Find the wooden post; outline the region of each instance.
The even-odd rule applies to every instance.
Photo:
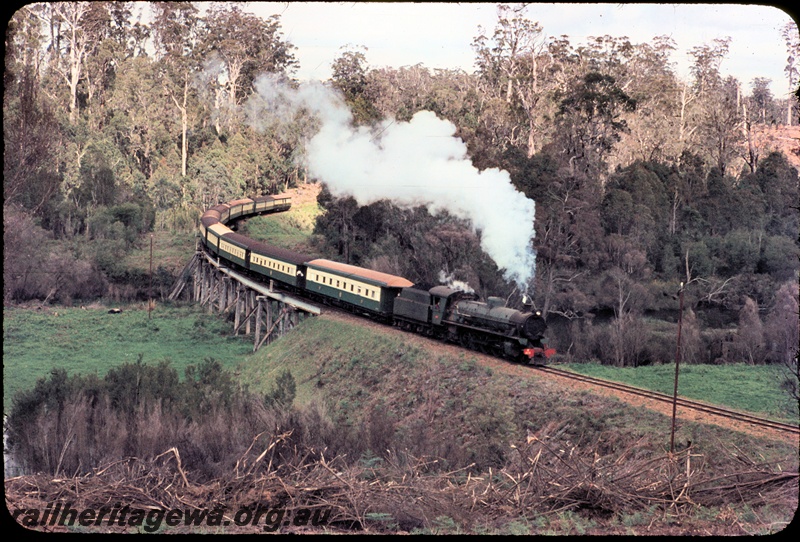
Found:
[[[247,319],[245,323],[245,334],[250,336],[251,328],[251,314],[250,314],[255,306],[255,292],[251,290],[247,292],[246,303]]]
[[[255,327],[254,347],[253,352],[257,351],[259,343],[261,329],[262,307],[262,297],[258,296],[256,299],[257,305]]]
[[[197,302],[202,306],[203,300],[204,279],[205,271],[205,262],[201,262],[200,266],[198,270]]]
[[[150,257],[149,280],[149,287],[148,314],[148,320],[152,319],[151,318],[151,314],[153,301],[152,299],[153,295],[152,289],[153,275],[153,234],[150,234]]]
[[[273,302],[267,298],[265,299],[266,313],[266,317],[265,321],[267,328],[271,332],[273,325]]]
[[[206,265],[204,270],[203,279],[203,290],[201,302],[201,305],[205,305],[209,304],[212,294],[212,273],[210,265]]]
[[[679,307],[677,341],[675,361],[674,392],[673,396],[672,417],[671,429],[670,452],[672,454],[674,450],[674,442],[676,418],[677,400],[679,373],[679,365],[681,357],[681,335],[682,319],[684,304],[684,284],[682,281],[680,285],[679,299],[680,297]]]
[[[222,275],[218,282],[218,300],[219,312],[222,313],[224,312],[227,306],[227,302],[228,286],[230,282],[230,278],[224,275]]]
[[[242,297],[242,292],[244,288],[240,284],[237,289],[236,296],[236,301],[234,311],[234,325],[235,335],[238,335],[240,325],[240,321],[243,302]]]
[[[219,279],[218,275],[215,270],[216,269],[211,268],[209,274],[209,290],[207,300],[207,311],[210,315],[214,310],[214,306],[217,302],[218,297]]]
[[[196,303],[200,300],[200,291],[201,277],[203,265],[202,261],[198,260],[198,264],[194,271],[193,276],[193,302]]]

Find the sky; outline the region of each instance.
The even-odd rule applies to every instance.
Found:
[[[473,73],[475,53],[470,44],[482,29],[490,37],[497,23],[496,3],[328,2],[248,2],[243,9],[262,16],[280,15],[283,37],[297,48],[293,51],[300,64],[296,74],[300,81],[329,79],[331,63],[347,48],[354,50],[366,47],[365,55],[369,68],[412,66],[420,63],[428,68],[460,69]],[[679,47],[672,57],[678,77],[688,78],[690,61],[687,52],[696,46],[711,45],[715,38],[732,37],[728,54],[720,69],[723,76],[732,75],[741,81],[749,93],[752,78],[763,77],[773,80],[771,87],[774,97],[784,97],[789,90],[784,68],[786,64],[787,49],[781,29],[793,18],[777,7],[742,4],[550,4],[534,3],[526,5],[523,17],[540,24],[546,37],[568,36],[573,46],[585,44],[590,36],[628,37],[633,44],[650,43],[655,36],[669,35]]]

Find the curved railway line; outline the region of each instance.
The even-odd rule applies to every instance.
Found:
[[[678,406],[753,425],[800,436],[800,427],[793,425],[755,416],[741,412],[723,408],[696,401],[678,397],[676,402]],[[557,376],[639,396],[648,399],[672,404],[674,399],[671,395],[635,387],[620,383],[601,379],[567,371],[548,366],[533,366],[534,369]]]
[[[635,396],[647,400],[669,405],[673,403],[673,396],[616,382],[588,376],[549,366],[520,364],[477,351],[470,350],[479,357],[484,356],[504,365],[515,374],[528,369],[533,369],[548,375],[612,391]],[[682,409],[705,413],[743,424],[752,426],[754,433],[760,433],[759,429],[767,429],[790,437],[800,435],[800,426],[785,423],[689,399],[677,397],[677,405]],[[378,330],[384,329],[391,332],[406,333],[396,328],[391,328],[373,321],[360,318],[340,308],[325,306],[323,313],[358,325],[365,326]],[[447,343],[426,337],[415,336],[416,341],[445,349],[462,349],[463,347],[454,343]]]
[[[238,200],[211,209],[203,215],[204,221],[201,229],[205,242],[204,251],[212,257],[223,254],[239,265],[246,265],[251,247],[244,242],[253,244],[254,255],[259,248],[272,257],[280,258],[290,252],[267,247],[235,233],[223,225],[227,222],[251,213],[283,211],[289,208],[291,199],[285,196],[280,196]],[[800,430],[798,426],[716,406],[710,404],[670,395],[603,379],[583,375],[540,364],[526,365],[547,374],[592,386],[639,397],[647,400],[679,406],[683,409],[704,413],[756,427],[779,432],[785,435],[799,436]],[[328,312],[352,315],[354,310],[347,311],[330,306],[328,297],[318,296],[325,304]],[[273,271],[265,268],[256,272],[260,277],[267,276],[272,277]],[[288,275],[290,284],[296,279],[293,272]],[[296,288],[304,298],[305,288]],[[480,354],[482,350],[474,348],[468,348]],[[452,339],[445,342],[457,347]],[[371,321],[357,318],[362,324]],[[498,357],[486,352],[482,352],[489,356]],[[298,271],[297,277],[305,276]]]

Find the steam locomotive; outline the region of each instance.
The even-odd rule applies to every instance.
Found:
[[[444,286],[425,289],[414,288],[414,284],[402,277],[316,257],[276,247],[250,239],[230,229],[227,225],[245,216],[283,211],[291,208],[291,198],[285,194],[240,199],[214,206],[204,212],[200,220],[200,239],[206,250],[231,266],[257,278],[269,279],[288,291],[396,326],[403,329],[461,345],[467,348],[528,364],[542,364],[555,352],[542,342],[547,326],[539,312],[522,312],[505,307],[502,298],[491,297],[483,303],[476,295]]]

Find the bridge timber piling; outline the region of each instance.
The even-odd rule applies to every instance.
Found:
[[[268,344],[294,327],[307,317],[321,314],[320,308],[307,302],[280,291],[274,290],[272,284],[265,286],[224,265],[201,249],[198,248],[191,261],[186,265],[167,299],[177,301],[186,290],[186,285],[191,283],[191,301],[205,307],[209,314],[216,312],[233,316],[233,334],[249,336],[253,330],[253,352],[257,351],[263,344]]]

